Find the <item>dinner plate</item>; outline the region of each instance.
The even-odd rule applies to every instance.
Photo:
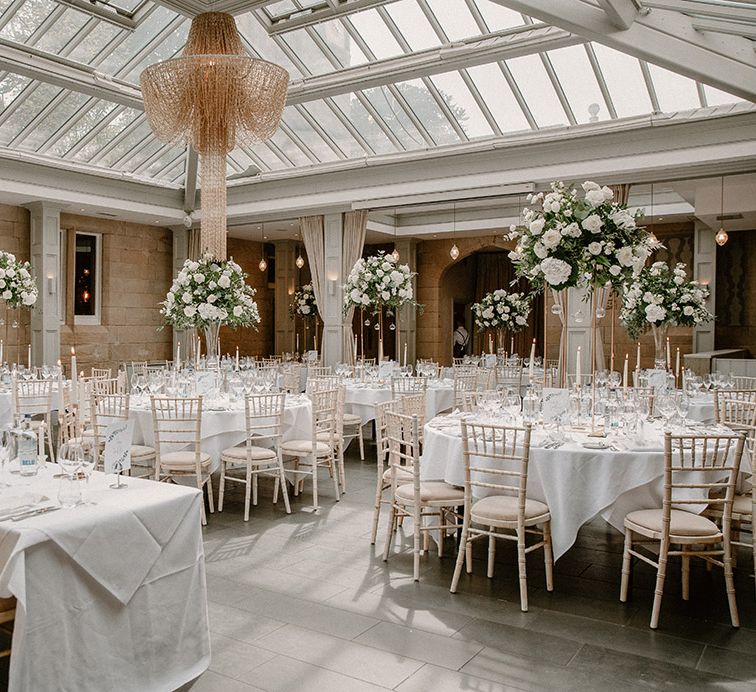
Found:
[[[582,443],[582,447],[588,449],[599,450],[603,450],[608,449],[612,447],[612,443],[604,441],[590,441]]]

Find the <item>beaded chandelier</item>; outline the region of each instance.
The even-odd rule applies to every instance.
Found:
[[[233,17],[228,14],[211,12],[197,15],[192,22],[186,45],[180,57],[149,66],[142,72],[140,79],[146,114],[152,130],[160,140],[170,143],[188,143],[199,153],[201,167],[201,250],[219,259],[226,259],[226,155],[239,144],[251,145],[269,138],[275,133],[282,115],[288,86],[288,72],[278,65],[251,57],[244,48]]]

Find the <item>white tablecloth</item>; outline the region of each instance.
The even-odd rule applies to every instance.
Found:
[[[346,385],[345,402],[345,411],[361,417],[363,425],[375,419],[375,405],[391,400],[391,386],[369,383],[351,383]],[[452,384],[447,382],[429,383],[426,392],[426,419],[429,420],[442,411],[451,410],[454,404],[454,393]]]
[[[231,404],[230,410],[212,410],[211,404],[205,403],[203,407],[201,433],[201,449],[210,455],[213,461],[211,470],[215,471],[220,466],[220,455],[223,450],[241,444],[246,438],[246,428],[244,403]],[[312,433],[311,404],[305,395],[286,396],[283,426],[283,441],[305,438],[309,439]],[[146,407],[135,402],[130,408],[130,418],[135,421],[134,432],[134,443],[154,446],[154,430],[151,411],[148,403]]]
[[[661,432],[658,426],[646,424],[649,435],[654,431],[659,445],[636,451],[588,450],[580,444],[588,439],[584,434],[572,432],[568,434],[576,440],[553,451],[536,446],[546,434],[542,431],[535,432],[531,448],[527,496],[546,503],[551,511],[554,558],[558,559],[574,544],[579,528],[600,513],[615,528],[622,531],[625,514],[636,509],[657,508],[662,505],[664,459]],[[422,480],[442,480],[457,486],[464,486],[463,449],[459,422],[441,429],[434,426],[442,422],[437,419],[425,427],[421,474]]]
[[[714,407],[714,398],[712,394],[708,393],[702,393],[697,396],[691,398],[689,408],[688,417],[689,419],[705,423],[713,423],[715,418]]]
[[[10,391],[0,392],[0,429],[12,427],[13,423],[12,408],[12,395]],[[34,414],[43,414],[47,412],[47,401],[46,397],[40,397],[37,403],[35,402]],[[57,381],[53,385],[52,409],[57,411],[60,407],[60,398]]]
[[[112,490],[107,487],[114,477],[94,472],[87,496],[98,504],[64,509],[18,522],[0,521],[0,597],[16,596],[18,603],[10,664],[10,691],[79,690],[137,692],[175,689],[201,674],[209,666],[210,652],[203,545],[200,522],[201,493],[196,489],[128,477],[126,489]],[[32,491],[56,498],[59,481],[51,477],[58,467],[49,464],[31,483],[13,475],[14,487],[1,490],[0,499]]]

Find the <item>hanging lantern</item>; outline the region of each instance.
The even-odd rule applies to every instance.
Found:
[[[400,255],[396,246],[391,254],[395,262],[398,262],[400,257]]]
[[[260,260],[258,267],[259,266],[260,271],[266,271],[267,267],[267,262],[264,257]]]
[[[453,260],[457,260],[459,256],[460,252],[458,247],[457,246],[455,242],[451,247],[450,252],[450,256]]]
[[[297,268],[302,269],[305,263],[305,261],[301,254],[301,252],[297,257],[295,261]]]
[[[729,236],[727,232],[726,232],[724,228],[720,228],[718,232],[716,233],[715,238],[715,242],[720,246],[724,246],[728,242]]]

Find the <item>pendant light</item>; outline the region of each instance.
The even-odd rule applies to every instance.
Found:
[[[654,185],[655,184],[651,183],[650,190],[650,204],[651,210],[650,217],[653,224],[654,197]],[[655,243],[657,239],[654,233],[650,232],[651,240]]]
[[[460,252],[458,247],[456,244],[456,201],[453,206],[453,244],[451,248],[449,253],[452,260],[456,261],[458,259]]]
[[[261,259],[258,266],[261,272],[265,272],[267,269],[267,262],[265,258],[264,239],[265,241],[264,230],[264,223],[260,226],[261,230]]]
[[[395,262],[399,262],[400,256],[397,246],[397,222],[396,209],[394,209],[394,248],[391,254]]]
[[[295,264],[298,269],[302,269],[304,267],[305,261],[301,253],[301,248],[298,247],[297,251],[298,255],[295,261]]]
[[[729,236],[723,226],[724,216],[724,175],[721,178],[721,206],[720,219],[721,225],[715,236],[715,242],[720,246],[724,246],[728,242]]]

